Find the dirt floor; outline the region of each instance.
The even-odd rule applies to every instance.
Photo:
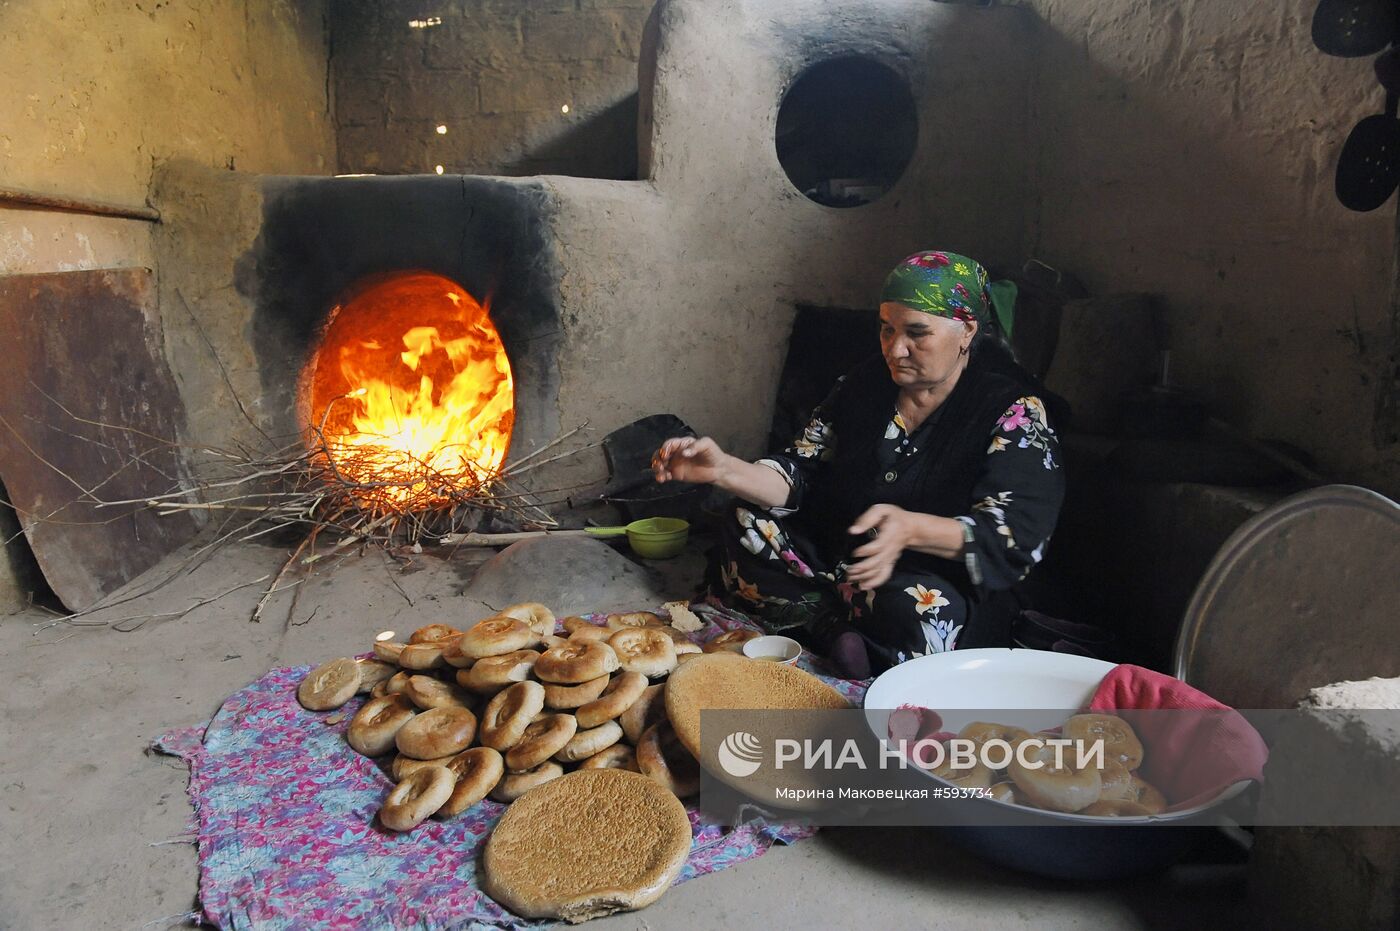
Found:
[[[0,773],[9,839],[0,850],[0,929],[99,928],[156,929],[177,926],[196,905],[197,877],[194,847],[182,840],[190,814],[183,762],[146,752],[151,740],[170,728],[203,722],[236,690],[276,666],[313,662],[362,651],[381,629],[407,630],[437,620],[461,624],[492,612],[469,585],[485,554],[460,552],[452,559],[419,555],[405,572],[378,554],[360,555],[310,577],[290,614],[292,591],[275,597],[260,624],[248,622],[262,584],[231,589],[275,572],[285,549],[251,546],[218,554],[193,571],[177,575],[158,590],[102,612],[98,619],[151,617],[135,632],[44,625],[52,618],[37,611],[0,620],[0,682],[5,682]],[[929,829],[888,830],[826,829],[815,838],[679,886],[647,910],[593,922],[596,928],[763,927],[767,929],[883,926],[893,928],[1135,928],[1222,927],[1245,913],[1242,869],[1196,862],[1146,880],[1082,886],[1015,875],[960,853]],[[563,611],[651,606],[689,595],[700,573],[698,553],[644,570],[607,550],[562,573],[556,555],[539,548],[514,562],[497,560],[482,574],[495,580],[534,568],[525,598],[560,599]],[[144,588],[179,567],[173,559],[139,582]],[[160,617],[223,594],[181,617]]]

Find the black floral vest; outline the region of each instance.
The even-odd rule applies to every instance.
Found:
[[[1016,399],[1035,392],[1032,379],[993,347],[978,347],[945,403],[913,435],[919,452],[882,465],[877,453],[894,411],[898,390],[882,357],[872,357],[849,374],[821,407],[836,439],[833,457],[823,464],[797,515],[829,559],[849,559],[849,550],[863,542],[846,532],[854,519],[875,503],[889,503],[911,511],[954,517],[971,513],[973,488],[983,471],[989,443],[999,418]],[[974,587],[962,562],[909,551],[900,559],[899,568],[938,574],[970,598]]]

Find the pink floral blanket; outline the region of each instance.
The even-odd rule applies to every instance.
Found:
[[[454,929],[542,927],[505,910],[480,890],[476,860],[504,806],[487,800],[454,819],[428,822],[402,835],[380,829],[374,816],[393,783],[377,766],[348,747],[343,734],[361,698],[334,713],[309,713],[296,702],[295,688],[309,666],[276,668],[229,698],[206,727],[174,729],[157,739],[155,749],[183,758],[191,767],[189,793],[196,812],[201,918],[225,929],[381,928]],[[692,809],[693,849],[678,883],[763,855],[775,843],[789,843],[813,835],[815,828],[770,821],[760,816],[731,827],[706,822]],[[743,616],[707,609],[708,635],[748,623]],[[856,703],[863,696],[864,684],[822,676]],[[802,665],[814,671],[804,654]]]

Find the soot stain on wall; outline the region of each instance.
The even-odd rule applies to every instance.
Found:
[[[292,417],[298,406],[298,379],[313,355],[331,308],[359,282],[394,272],[427,271],[452,279],[488,307],[510,358],[515,385],[516,413],[512,450],[526,453],[558,432],[558,368],[556,360],[561,334],[557,297],[558,268],[547,232],[556,207],[543,185],[466,177],[376,177],[328,179],[268,179],[264,188],[263,227],[251,250],[237,262],[236,288],[255,304],[249,337],[258,363],[265,404]]]

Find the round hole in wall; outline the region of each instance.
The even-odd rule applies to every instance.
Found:
[[[830,207],[854,207],[876,200],[897,182],[914,154],[917,136],[917,117],[913,94],[905,78],[889,66],[868,57],[852,55],[823,61],[804,70],[789,87],[779,108],[775,138],[778,159],[792,184],[811,200]]]

